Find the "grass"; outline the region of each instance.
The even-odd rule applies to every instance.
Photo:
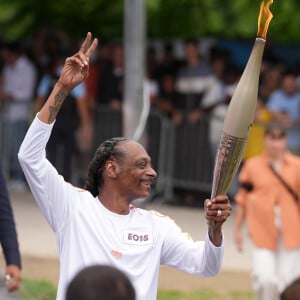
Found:
[[[219,293],[213,290],[209,289],[202,289],[188,292],[184,292],[175,290],[159,290],[157,300],[254,300],[254,296],[252,292],[233,291],[226,293]],[[25,300],[54,300],[56,295],[56,289],[50,282],[46,281],[39,281],[35,280],[23,279],[22,283],[22,287],[20,292],[21,297]]]
[[[46,281],[39,281],[26,279],[22,279],[22,286],[20,290],[20,296],[25,300],[54,300],[56,297],[56,289],[50,282]]]
[[[254,300],[254,296],[252,292],[251,291],[247,292],[236,291],[232,291],[228,293],[219,293],[213,290],[209,289],[204,289],[200,290],[196,290],[189,292],[184,292],[173,290],[159,290],[157,300]]]

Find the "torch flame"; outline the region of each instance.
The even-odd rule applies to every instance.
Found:
[[[269,25],[273,15],[269,9],[270,6],[273,2],[273,0],[262,0],[261,6],[260,7],[260,11],[258,21],[258,28],[257,37],[261,38],[266,39],[266,37]],[[265,3],[266,1],[266,5]]]

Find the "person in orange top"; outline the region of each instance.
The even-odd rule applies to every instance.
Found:
[[[264,136],[265,151],[261,154],[246,160],[243,165],[239,174],[239,188],[235,198],[236,203],[234,237],[238,251],[243,249],[243,239],[241,229],[246,219],[250,237],[253,243],[253,287],[258,300],[278,300],[281,292],[294,280],[300,276],[300,204],[299,200],[300,190],[300,158],[286,151],[287,138],[286,131],[282,124],[276,121],[271,121],[266,126]]]

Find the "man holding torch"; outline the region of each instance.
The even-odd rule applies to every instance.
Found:
[[[195,242],[186,234],[182,233],[180,229],[171,219],[156,212],[136,208],[130,204],[135,199],[148,197],[153,183],[157,175],[151,164],[151,159],[141,144],[133,140],[122,138],[113,138],[106,141],[99,146],[90,164],[85,189],[79,189],[64,181],[45,156],[45,148],[58,113],[65,99],[73,88],[87,78],[89,69],[89,60],[97,45],[97,38],[91,43],[91,33],[88,34],[79,51],[71,57],[67,58],[60,76],[45,104],[32,122],[19,151],[19,159],[30,188],[44,215],[56,235],[59,251],[61,269],[57,296],[57,300],[64,300],[66,287],[75,274],[83,268],[95,264],[104,264],[113,266],[125,272],[134,285],[137,295],[137,300],[156,300],[159,266],[163,264],[199,276],[215,276],[220,270],[224,253],[222,226],[231,213],[231,206],[228,197],[224,195],[218,195],[209,200],[205,200],[205,218],[209,222],[207,235],[204,241]]]

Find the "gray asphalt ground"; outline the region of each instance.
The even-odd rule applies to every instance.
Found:
[[[55,237],[40,211],[30,192],[28,191],[24,192],[10,191],[10,195],[17,229],[20,247],[21,255],[35,257],[44,258],[57,259],[58,255]],[[168,205],[161,203],[154,202],[145,205],[145,209],[153,209],[171,217],[181,227],[184,232],[189,232],[194,240],[202,240],[205,238],[207,227],[202,208],[196,208]],[[233,241],[233,231],[234,209],[228,221],[224,224],[225,254],[224,261],[222,270],[229,271],[237,271],[250,272],[251,268],[251,244],[245,230],[245,240],[244,251],[241,253],[236,250]],[[8,295],[7,291],[0,288],[0,299],[9,300],[16,300],[20,299],[16,294]]]

